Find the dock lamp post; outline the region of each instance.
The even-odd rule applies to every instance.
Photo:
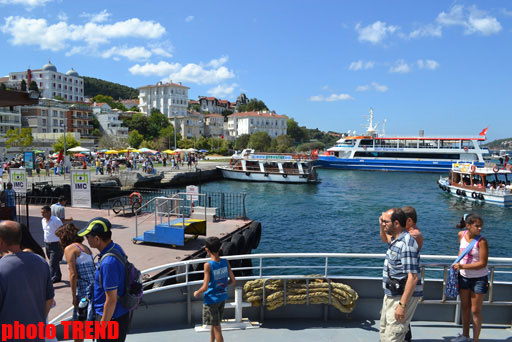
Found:
[[[174,149],[175,151],[177,147],[176,134],[177,134],[176,131],[177,127],[176,126],[176,116],[177,112],[175,111],[173,111],[174,119],[173,125],[174,127]]]

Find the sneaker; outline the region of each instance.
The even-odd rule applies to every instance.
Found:
[[[451,342],[467,342],[471,341],[470,338],[460,334],[458,336],[452,339],[451,338]]]

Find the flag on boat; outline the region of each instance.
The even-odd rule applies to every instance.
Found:
[[[481,136],[485,136],[487,131],[489,127],[486,128],[482,130],[482,133],[481,131],[479,135]]]

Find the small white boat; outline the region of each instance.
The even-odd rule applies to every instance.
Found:
[[[512,164],[497,165],[493,168],[489,167],[478,167],[471,163],[454,163],[448,177],[442,177],[437,181],[440,188],[454,196],[474,201],[486,202],[501,205],[508,206],[512,205]]]
[[[299,154],[275,154],[257,153],[252,149],[244,149],[240,154],[236,153],[232,156],[229,166],[217,166],[222,172],[224,178],[228,179],[244,181],[269,182],[290,183],[318,183],[319,181],[314,162],[309,155]]]

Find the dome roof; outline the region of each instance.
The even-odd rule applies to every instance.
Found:
[[[71,76],[79,76],[79,74],[72,68],[68,71],[67,71],[66,75]]]
[[[42,69],[44,71],[55,71],[56,73],[57,69],[49,60],[48,64],[44,65]]]

